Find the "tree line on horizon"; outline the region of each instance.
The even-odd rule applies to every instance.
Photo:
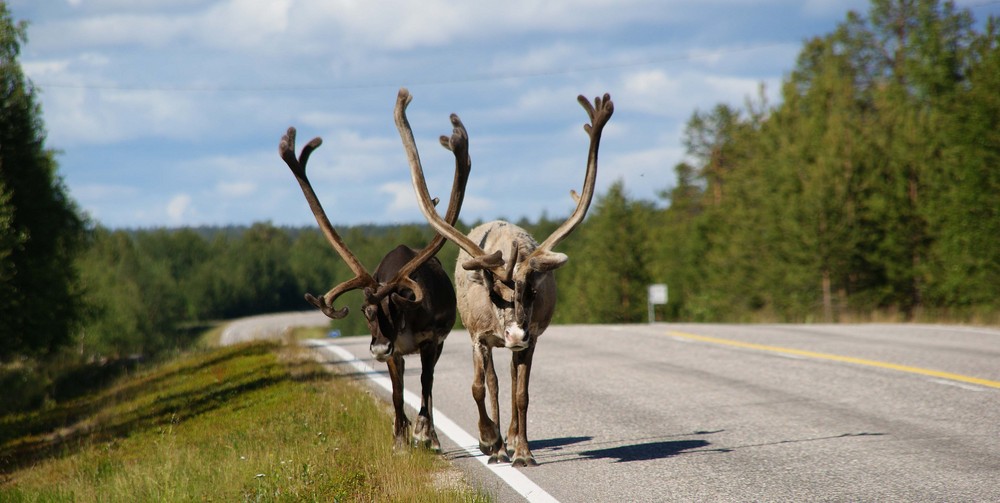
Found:
[[[585,223],[558,247],[571,260],[556,273],[559,297],[555,323],[634,323],[647,321],[647,285],[668,283],[670,302],[656,309],[658,321],[720,321],[827,322],[884,319],[997,323],[1000,315],[1000,33],[995,17],[976,32],[970,12],[937,0],[874,0],[867,16],[851,12],[834,32],[806,41],[773,106],[758,96],[739,107],[724,103],[692,114],[683,134],[689,160],[673,167],[678,181],[655,201],[633,199],[621,179],[596,198]],[[320,294],[352,275],[316,228],[284,228],[261,222],[250,227],[114,230],[86,220],[65,193],[52,151],[45,149],[40,110],[16,60],[25,31],[0,4],[0,248],[0,363],[21,356],[54,354],[62,348],[86,357],[152,354],[188,344],[190,329],[216,320],[267,312],[310,309],[302,293]],[[426,224],[341,227],[342,237],[365,265],[373,269],[384,254],[400,243],[420,248],[434,232]],[[359,293],[351,291],[337,302],[353,311],[333,326],[345,334],[366,333]],[[537,220],[517,222],[541,240],[562,222],[544,215]],[[457,248],[449,242],[437,256],[451,275]]]

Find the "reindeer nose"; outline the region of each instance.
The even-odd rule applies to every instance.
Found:
[[[521,328],[515,325],[509,325],[505,330],[504,337],[505,347],[515,351],[519,351],[527,348],[529,340],[527,333]]]
[[[392,355],[394,347],[391,341],[387,341],[383,343],[373,342],[370,346],[370,352],[375,359],[380,362],[384,362],[389,359]]]

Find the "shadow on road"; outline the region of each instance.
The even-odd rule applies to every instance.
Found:
[[[569,461],[606,459],[616,463],[624,462],[657,460],[684,454],[694,454],[727,453],[742,449],[755,448],[805,442],[823,441],[859,437],[877,437],[885,434],[866,432],[783,440],[771,442],[722,447],[711,447],[712,443],[702,438],[684,439],[677,439],[677,437],[700,437],[723,432],[724,430],[696,431],[692,433],[662,437],[591,443],[592,437],[569,437],[531,441],[530,445],[540,463],[553,463]],[[570,444],[582,444],[566,448]],[[606,445],[609,447],[593,448]],[[580,450],[587,447],[591,449]]]
[[[590,436],[578,436],[576,437],[565,437],[536,440],[530,440],[529,443],[530,448],[536,450],[561,450],[565,446],[578,443],[591,441],[594,438]]]
[[[712,444],[702,438],[678,440],[677,437],[710,435],[724,430],[715,431],[697,431],[688,434],[674,435],[667,437],[649,437],[640,439],[591,443],[592,437],[571,437],[535,440],[529,442],[540,464],[570,461],[600,459],[608,459],[614,462],[624,462],[663,459],[691,451],[702,453],[707,452],[728,452],[728,449],[704,449]],[[582,444],[567,448],[570,444]],[[593,448],[606,445],[609,447]]]
[[[578,453],[582,458],[593,459],[601,459],[605,458],[612,459],[616,462],[624,462],[660,459],[675,456],[689,450],[700,449],[712,445],[706,440],[680,440],[678,441],[664,441],[627,445],[603,449],[584,451]]]

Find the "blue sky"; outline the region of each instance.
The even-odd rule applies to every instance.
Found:
[[[740,106],[762,86],[771,103],[776,101],[781,80],[791,70],[804,40],[831,32],[850,9],[867,12],[866,0],[569,0],[484,2],[341,0],[7,0],[15,19],[31,23],[20,62],[39,91],[50,148],[59,150],[60,172],[73,197],[91,218],[110,228],[238,224],[315,225],[293,176],[277,155],[277,144],[288,125],[298,128],[300,145],[317,135],[325,142],[311,157],[309,174],[332,222],[341,225],[422,222],[409,181],[408,165],[391,116],[398,88],[406,85],[415,97],[408,111],[432,195],[447,199],[454,161],[436,140],[450,131],[449,113],[459,113],[468,130],[473,164],[462,221],[566,216],[574,206],[568,190],[582,186],[588,139],[581,126],[587,119],[575,96],[611,93],[616,109],[602,139],[597,195],[620,179],[630,197],[660,202],[656,194],[674,184],[673,166],[684,159],[682,128],[693,112],[724,103]],[[1000,2],[966,0],[979,22],[1000,12]]]

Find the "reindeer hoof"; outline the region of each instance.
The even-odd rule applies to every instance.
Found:
[[[441,453],[442,451],[439,441],[435,438],[425,438],[421,439],[416,437],[413,437],[411,445],[416,448],[422,448],[427,449],[435,453]]]
[[[488,455],[492,455],[494,450],[492,444],[487,444],[483,442],[479,442],[479,448],[482,454]]]
[[[498,441],[491,443],[486,443],[480,440],[479,447],[480,451],[484,454],[493,456],[492,455],[503,452],[506,457],[506,448],[503,443],[504,442],[498,440]]]
[[[488,461],[488,464],[509,463],[510,459],[505,452],[501,451],[491,455]]]
[[[511,466],[514,467],[522,467],[537,466],[537,462],[534,458],[530,456],[526,458],[516,458],[512,461]]]

